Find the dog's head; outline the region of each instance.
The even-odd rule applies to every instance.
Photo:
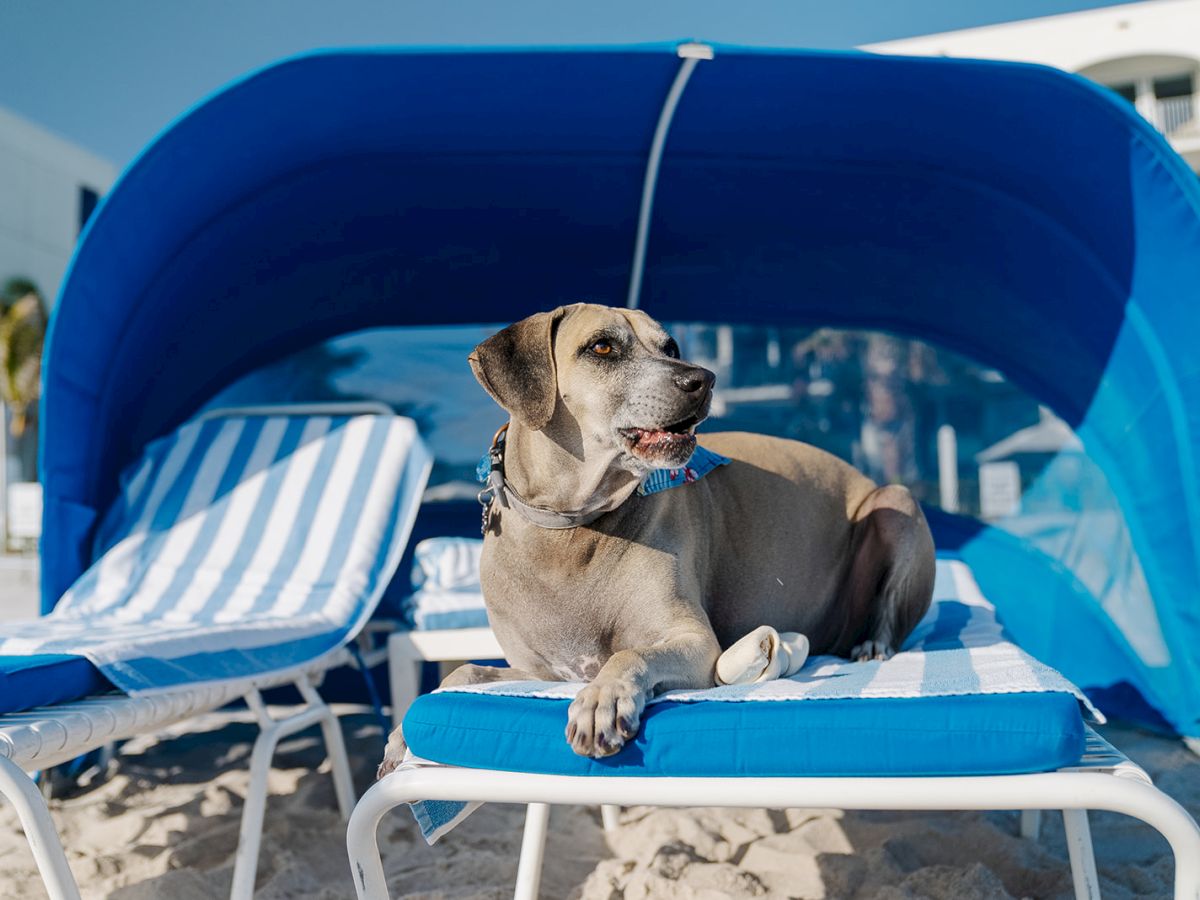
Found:
[[[658,323],[642,312],[587,304],[577,304],[534,315],[506,328],[479,345],[468,359],[480,384],[515,419],[531,429],[540,430],[555,441],[586,454],[589,450],[611,451],[618,466],[640,475],[653,468],[683,466],[696,447],[695,428],[708,414],[715,377],[709,370],[679,360],[679,347]]]

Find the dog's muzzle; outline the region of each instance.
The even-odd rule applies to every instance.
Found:
[[[693,411],[675,422],[661,425],[625,427],[618,430],[629,453],[639,459],[657,466],[679,466],[684,464],[694,451],[696,444],[695,429],[707,416],[710,407],[715,376],[707,370],[695,367],[675,374],[672,379],[676,387],[694,399]]]

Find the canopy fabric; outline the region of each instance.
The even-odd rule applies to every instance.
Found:
[[[1157,134],[1114,94],[1056,70],[1019,64],[715,46],[715,58],[698,62],[671,122],[654,197],[640,306],[660,319],[881,328],[942,344],[1000,370],[1069,423],[1104,470],[1125,514],[1169,651],[1167,662],[1150,667],[1116,637],[1097,677],[1135,684],[1179,732],[1200,735],[1200,498],[1195,453],[1200,419],[1188,415],[1200,392],[1193,333],[1200,278],[1200,186]],[[681,64],[672,45],[601,49],[333,51],[288,59],[227,87],[174,122],[129,168],[94,215],[69,270],[53,318],[44,367],[42,472],[45,485],[42,600],[48,609],[90,562],[93,524],[117,491],[117,474],[149,440],[176,426],[221,387],[254,368],[329,336],[371,326],[510,321],[566,301],[625,302],[647,155],[665,97]],[[1090,653],[1064,633],[1047,661],[1071,674],[1062,657]],[[1037,616],[1038,584],[1013,602]],[[1076,616],[1104,617],[1080,599]]]

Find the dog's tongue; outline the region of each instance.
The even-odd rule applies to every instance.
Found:
[[[664,431],[648,430],[643,430],[639,432],[636,444],[639,450],[650,450],[662,448],[689,439],[691,435]]]

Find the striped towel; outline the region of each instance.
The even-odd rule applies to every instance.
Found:
[[[120,494],[97,530],[95,561],[46,618],[0,625],[0,654],[68,653],[88,657],[117,687],[134,694],[191,683],[242,678],[307,662],[340,647],[366,623],[398,565],[433,461],[410,420],[392,415],[298,415],[265,413],[199,419],[148,445],[141,460],[123,475]]]
[[[433,631],[489,627],[489,621],[481,592],[473,592],[422,588],[411,595],[404,603],[415,630],[420,631]]]
[[[857,663],[829,655],[811,657],[796,675],[768,682],[666,692],[648,702],[745,701],[792,701],[864,697],[897,698],[1036,692],[1067,692],[1075,695],[1097,723],[1105,720],[1081,691],[1058,672],[1036,660],[1012,642],[997,619],[994,607],[984,598],[967,565],[955,560],[938,560],[933,604],[906,642],[902,651],[889,660]],[[580,682],[513,681],[450,688],[457,692],[565,699],[573,698],[585,684]]]
[[[424,540],[415,546],[412,582],[416,590],[405,601],[405,608],[416,630],[434,630],[487,627],[489,623],[480,584],[479,567],[483,541],[479,539],[448,537],[437,537]]]
[[[996,616],[995,609],[982,594],[967,565],[955,560],[938,560],[933,604],[898,654],[889,660],[857,663],[833,656],[812,656],[796,675],[768,682],[666,692],[649,703],[717,701],[734,702],[804,701],[857,698],[903,698],[1036,692],[1063,692],[1075,695],[1094,722],[1103,723],[1105,719],[1078,688],[1055,670],[1041,663],[1012,643]],[[450,688],[453,692],[561,699],[572,699],[585,685],[580,682],[516,681]],[[438,802],[411,803],[423,834],[431,843],[467,817],[479,804]],[[432,764],[414,757],[405,765],[418,766]]]

